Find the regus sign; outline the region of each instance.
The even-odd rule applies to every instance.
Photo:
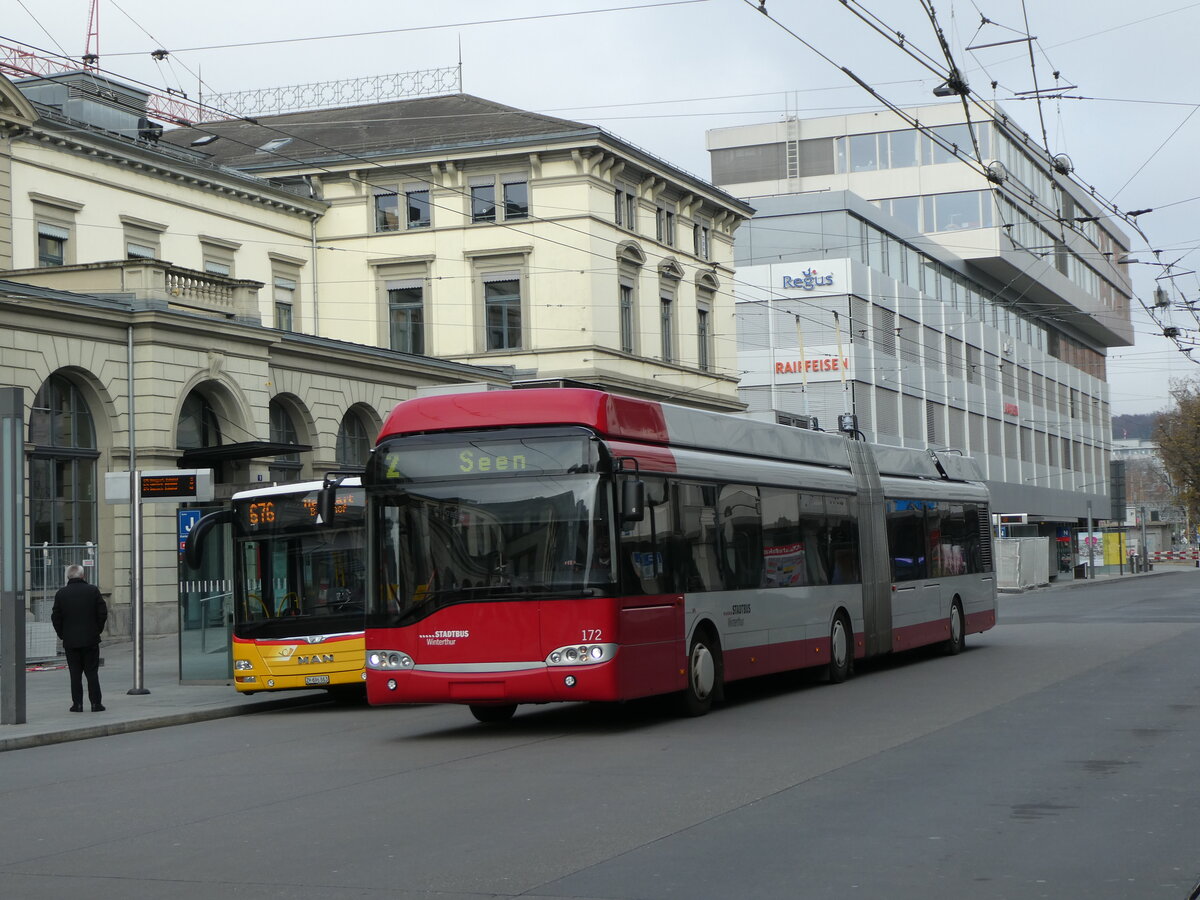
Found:
[[[833,273],[818,274],[817,270],[811,268],[804,271],[798,276],[786,275],[782,276],[782,289],[792,289],[813,290],[819,287],[832,286],[834,281]]]

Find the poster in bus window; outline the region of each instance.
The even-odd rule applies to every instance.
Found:
[[[801,585],[805,583],[806,564],[805,559],[805,548],[802,542],[767,547],[763,550],[765,563],[764,586],[777,587]]]
[[[661,553],[653,552],[633,552],[630,557],[638,578],[645,580],[653,579],[663,569]]]

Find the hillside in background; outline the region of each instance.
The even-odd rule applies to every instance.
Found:
[[[1153,429],[1160,413],[1146,413],[1144,414],[1133,414],[1113,415],[1112,420],[1112,439],[1141,439],[1150,440],[1153,436]]]

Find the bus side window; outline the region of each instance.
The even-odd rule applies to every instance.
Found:
[[[667,487],[665,479],[646,476],[646,513],[642,520],[625,523],[620,537],[619,568],[623,590],[637,594],[660,594],[674,590],[669,549],[669,540],[673,530],[671,507],[667,500]]]
[[[785,587],[802,586],[809,583],[808,568],[805,557],[807,550],[800,527],[799,492],[789,489],[765,487],[760,489],[762,516],[762,533],[764,566],[762,587]]]
[[[918,500],[895,499],[887,501],[886,524],[890,557],[892,562],[892,580],[897,582],[927,578],[926,533],[924,503]]]
[[[763,553],[762,524],[757,486],[729,485],[722,488],[718,505],[721,526],[722,560],[724,569],[725,587],[729,589],[757,588],[761,586],[763,574]]]
[[[675,491],[678,519],[678,530],[675,544],[679,551],[675,558],[680,581],[676,588],[681,591],[711,591],[723,589],[717,542],[716,490],[713,486],[679,482]]]
[[[831,583],[836,584],[860,583],[861,579],[859,563],[858,527],[853,512],[853,505],[850,498],[842,496],[827,496],[826,501]]]

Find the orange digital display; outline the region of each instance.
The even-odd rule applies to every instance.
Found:
[[[316,524],[318,510],[316,491],[307,494],[275,497],[262,497],[236,503],[242,523],[249,530],[296,527]],[[351,488],[337,491],[334,512],[335,521],[356,513],[361,517],[364,504],[363,491],[359,488]]]
[[[197,476],[193,473],[183,473],[176,475],[166,475],[140,476],[140,493],[143,499],[164,498],[175,498],[188,499],[197,497]]]

